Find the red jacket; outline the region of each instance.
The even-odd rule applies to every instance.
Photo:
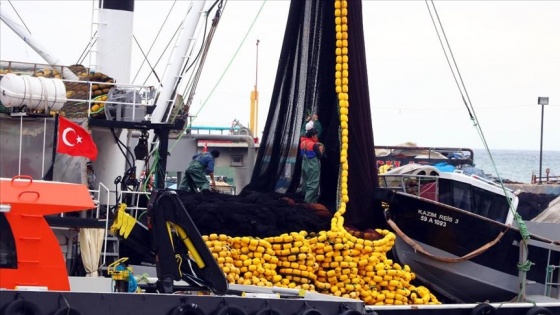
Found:
[[[311,159],[317,157],[320,159],[324,156],[323,155],[319,148],[321,144],[317,141],[311,138],[306,137],[302,136],[300,140],[300,151],[302,155],[309,159]]]

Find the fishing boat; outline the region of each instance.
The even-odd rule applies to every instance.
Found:
[[[298,155],[299,131],[306,113],[311,109],[321,117],[325,130],[322,136],[327,149],[322,171],[320,204],[333,211],[327,219],[330,229],[310,236],[304,231],[261,238],[208,234],[204,239],[191,217],[192,203],[181,202],[182,192],[164,189],[170,143],[181,140],[179,158],[196,153],[198,140],[220,140],[246,142],[250,153],[254,139],[245,135],[210,136],[189,134],[185,125],[188,109],[176,88],[184,77],[192,40],[203,12],[220,8],[220,2],[193,1],[167,73],[158,87],[127,85],[127,70],[121,61],[129,55],[119,37],[128,29],[134,5],[132,1],[102,1],[98,37],[113,39],[101,42],[95,73],[89,68],[52,65],[60,74],[77,77],[63,80],[72,86],[53,99],[43,96],[30,106],[34,94],[19,93],[26,102],[10,104],[9,119],[12,130],[26,130],[25,136],[46,139],[56,134],[60,138],[42,146],[26,140],[20,142],[39,151],[41,147],[51,148],[60,142],[71,147],[77,145],[68,127],[58,132],[59,121],[51,117],[51,111],[72,113],[71,108],[80,108],[72,120],[88,128],[101,154],[92,163],[99,185],[88,190],[89,166],[84,158],[53,156],[42,164],[53,165],[52,174],[41,169],[38,180],[21,174],[2,180],[0,224],[2,232],[0,278],[1,282],[0,309],[4,314],[68,314],[257,314],[346,315],[433,312],[482,314],[499,310],[505,314],[535,314],[558,309],[560,305],[523,303],[502,307],[496,304],[440,305],[431,290],[413,283],[415,273],[408,267],[397,264],[385,254],[393,246],[394,234],[383,228],[384,218],[381,204],[370,192],[378,185],[374,149],[363,41],[361,1],[292,1],[270,111],[254,167],[247,184],[241,193],[295,192],[299,184],[301,159]],[[57,239],[50,233],[59,231],[60,239],[73,239],[87,227],[101,230],[79,242],[82,252],[92,252],[94,264],[86,268],[89,276],[101,270],[109,277],[69,277],[61,272],[69,262],[59,259],[72,253],[73,243],[66,241],[63,256],[55,250]],[[133,242],[132,249],[151,259],[157,270],[155,277],[132,277],[137,270],[126,265],[121,250],[113,251],[114,262],[107,261],[108,241]],[[240,282],[230,283],[222,262],[235,253],[232,249],[241,251],[236,262],[246,269]],[[371,239],[358,238],[344,229],[346,223],[362,230],[378,228]],[[139,191],[145,185],[136,179],[143,170],[148,180],[154,175],[153,190]],[[276,281],[258,287],[257,272]],[[133,281],[143,282],[144,293],[131,292]],[[73,194],[72,205],[60,201],[66,194]],[[270,217],[246,220],[250,224],[269,221]],[[19,95],[6,87],[6,96],[17,100]],[[5,75],[0,82],[18,81],[14,75]],[[217,218],[217,225],[236,225],[231,221]],[[26,78],[39,85],[54,81]],[[280,198],[283,205],[294,207],[293,201]],[[14,165],[23,170],[20,156]],[[257,263],[271,259],[266,268]],[[184,140],[173,139],[175,134],[183,134]],[[138,203],[142,194],[149,202]],[[348,99],[361,101],[349,106]],[[73,186],[65,186],[62,181],[74,182]],[[69,213],[79,209],[79,216],[73,216]],[[309,285],[310,278],[316,286],[314,291]],[[110,227],[114,228],[112,236],[106,234]],[[221,198],[234,198],[230,195],[219,194]],[[204,193],[193,198],[206,199]],[[102,246],[105,255],[98,259]],[[233,207],[233,202],[222,208]]]
[[[541,295],[554,299],[559,299],[558,276],[555,265],[560,258],[560,230],[557,224],[525,221],[516,213],[519,200],[513,191],[494,182],[474,175],[468,175],[461,172],[440,172],[424,165],[406,170],[389,172],[380,176],[381,187],[376,190],[376,196],[388,205],[385,214],[388,223],[398,236],[393,252],[398,260],[418,271],[419,278],[454,302],[467,303],[484,301],[501,302]]]

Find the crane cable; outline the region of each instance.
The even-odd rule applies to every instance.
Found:
[[[490,158],[492,166],[508,203],[509,211],[513,213],[514,220],[518,226],[518,230],[522,238],[519,249],[527,253],[529,249],[527,242],[530,238],[530,234],[525,223],[522,218],[517,212],[513,212],[512,198],[507,197],[507,192],[502,180],[497,169],[493,158],[479,123],[473,106],[452,51],[433,0],[425,0],[426,5],[428,10],[442,48],[455,81],[470,117],[483,143],[485,149]],[[519,271],[526,273],[533,263],[527,259],[517,264]],[[525,283],[521,283],[518,295],[518,300],[522,300],[525,295]],[[445,41],[445,47],[442,38],[442,36]],[[437,26],[434,17],[437,19]],[[446,47],[449,52],[447,54]],[[430,9],[430,2],[432,7]]]
[[[248,29],[245,35],[234,54],[231,58],[228,64],[224,70],[222,74],[216,83],[213,87],[210,93],[196,113],[193,117],[197,117],[198,115],[206,105],[218,86],[233,63],[238,54],[255,24],[262,11],[265,4],[266,4],[267,0],[264,0],[256,15]],[[187,128],[185,128],[184,133]]]
[[[222,4],[220,3],[219,7],[212,22],[212,26],[209,31],[203,48],[202,53],[199,59],[199,64],[196,72],[192,81],[192,84],[190,88],[189,94],[184,105],[184,109],[187,114],[195,94],[196,88],[200,79],[204,63],[205,63],[211,43],[215,34],[218,24],[221,18],[221,8]],[[187,87],[184,88],[183,94],[187,93]]]
[[[202,65],[206,57],[211,40],[212,39],[220,17],[222,12],[222,6],[223,0],[216,0],[206,13],[206,19],[203,40],[204,40],[199,51],[191,64],[188,64],[188,60],[186,61],[180,76],[181,77],[197,64],[198,69],[194,79],[193,80],[192,76],[185,88],[185,92],[190,86],[190,93],[193,94],[199,79]],[[149,169],[146,169],[147,172],[146,179],[149,179],[156,171],[160,167],[158,162],[160,158],[157,149],[159,146],[159,140],[154,139],[149,157],[153,157],[154,162]],[[206,27],[209,14],[217,4],[219,3],[212,26],[208,35],[206,33]],[[165,122],[168,121],[172,115],[173,109],[169,109]],[[174,90],[175,95],[178,87],[181,81],[177,81]],[[176,141],[168,150],[169,154],[171,152],[177,143]],[[142,186],[144,190],[147,188],[147,182],[144,182]],[[185,130],[180,135],[184,134]]]
[[[222,12],[223,0],[218,0],[207,10],[204,32],[204,40],[194,60],[190,65],[185,64],[182,73],[186,73],[196,65],[196,70],[192,73],[188,83],[185,87],[181,95],[185,95],[189,90],[189,97],[187,97],[187,103],[180,107],[174,105],[175,111],[174,113],[172,108],[169,112],[165,121],[173,121],[182,109],[185,120],[188,113],[188,109],[196,91],[197,86],[203,69],[203,66],[207,56],[209,48],[221,17]],[[212,26],[208,32],[207,29],[209,12],[211,12],[216,5],[219,5],[212,21]],[[179,87],[180,81],[180,77],[176,85],[176,89]]]
[[[497,177],[502,189],[507,196],[506,189],[496,167],[495,162],[489,148],[488,144],[485,138],[468,93],[451,48],[433,0],[425,0],[426,5],[436,32],[441,46],[454,79],[469,115],[483,143],[485,149],[490,158],[493,169]],[[511,211],[512,207],[510,198],[507,198],[510,210]]]

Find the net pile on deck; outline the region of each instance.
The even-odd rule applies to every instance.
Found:
[[[211,193],[195,194],[178,191],[182,202],[202,235],[208,235],[214,233],[232,236],[250,236],[262,238],[297,231],[317,232],[329,228],[332,215],[327,208],[319,204],[310,205],[303,202],[302,196],[294,194],[289,195],[276,193],[263,193],[245,190],[240,195],[232,195],[217,193]]]

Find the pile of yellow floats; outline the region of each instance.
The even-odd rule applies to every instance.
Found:
[[[339,198],[339,206],[331,221],[331,230],[309,235],[304,231],[261,239],[250,237],[234,237],[214,234],[202,236],[230,283],[264,286],[275,286],[308,290],[350,298],[360,299],[369,305],[439,304],[437,299],[426,287],[410,284],[416,277],[407,265],[401,266],[388,258],[387,254],[394,244],[395,235],[387,230],[375,230],[383,237],[378,240],[369,240],[356,237],[344,229],[344,216],[349,199],[348,192],[348,109],[349,105],[348,88],[348,36],[347,11],[348,1],[336,0],[335,5],[336,49],[335,84],[339,102],[341,147],[340,153]]]
[[[263,286],[272,286],[301,289],[350,298],[360,299],[369,305],[439,304],[437,299],[426,287],[410,284],[416,277],[407,265],[401,266],[388,258],[386,254],[393,247],[395,235],[387,230],[377,230],[384,237],[374,241],[357,238],[346,231],[338,222],[343,222],[342,215],[338,211],[333,218],[331,230],[309,235],[304,231],[261,239],[250,237],[232,237],[221,234],[204,235],[203,238],[230,283]]]

